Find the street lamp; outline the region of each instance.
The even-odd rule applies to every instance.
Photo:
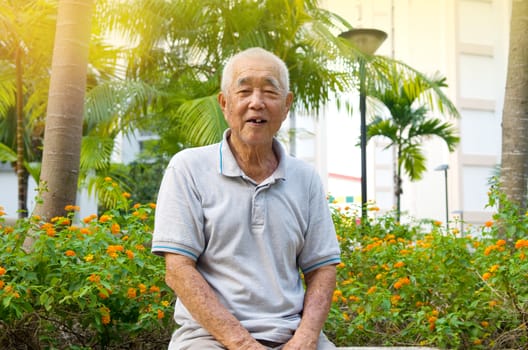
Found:
[[[449,220],[448,199],[448,182],[447,171],[449,168],[448,164],[443,164],[438,166],[433,170],[438,171],[444,171],[445,185],[445,206],[446,222],[446,226],[447,232],[449,229]]]
[[[360,131],[361,137],[360,141],[361,153],[361,196],[362,218],[362,222],[366,222],[367,216],[366,206],[367,200],[367,172],[366,149],[367,132],[366,127],[366,67],[366,63],[364,58],[360,58],[359,62],[360,80]],[[386,33],[377,29],[362,28],[360,29],[354,29],[341,33],[339,36],[347,40],[359,50],[362,54],[370,56],[378,49],[387,37]]]

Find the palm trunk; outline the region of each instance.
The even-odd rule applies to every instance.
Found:
[[[16,147],[17,159],[15,168],[17,176],[18,190],[18,217],[20,218],[27,217],[27,183],[28,173],[24,166],[24,131],[25,127],[24,123],[23,104],[23,80],[22,49],[18,46],[15,54],[16,76]]]
[[[528,0],[513,0],[512,5],[512,11],[510,37],[510,46],[506,87],[502,124],[502,151],[501,188],[509,200],[520,207],[520,214],[525,214],[527,207],[528,177],[528,49],[528,15]]]
[[[402,189],[401,168],[400,160],[401,158],[401,148],[399,145],[397,149],[396,161],[396,165],[394,179],[394,188],[396,199],[396,221],[399,222],[401,217],[401,194],[403,193]]]
[[[54,47],[45,133],[41,177],[42,203],[37,206],[35,213],[45,219],[65,214],[64,207],[69,204],[75,204],[79,171],[83,119],[84,99],[86,84],[86,78],[93,0],[60,0],[58,10],[56,35]]]

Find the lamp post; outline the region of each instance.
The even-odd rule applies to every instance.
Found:
[[[367,221],[367,210],[366,206],[367,200],[367,170],[366,147],[367,136],[366,123],[366,64],[365,60],[362,56],[359,61],[360,83],[360,128],[361,168],[361,203],[362,223]],[[359,29],[354,29],[341,33],[339,36],[347,40],[352,44],[363,54],[368,56],[373,55],[387,37],[386,33],[378,29],[363,28]]]
[[[449,220],[448,199],[448,182],[447,171],[449,168],[448,164],[443,164],[438,166],[433,170],[438,171],[442,171],[444,172],[445,192],[445,205],[446,225],[446,229],[448,232],[449,228]]]

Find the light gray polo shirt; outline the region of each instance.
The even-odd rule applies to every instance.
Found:
[[[217,294],[219,299],[255,338],[286,342],[297,328],[303,306],[304,290],[299,270],[306,273],[323,266],[340,263],[340,253],[324,190],[318,175],[310,165],[287,154],[276,139],[272,145],[279,158],[279,165],[273,174],[259,185],[247,177],[239,167],[226,140],[227,130],[221,143],[209,146],[187,149],[176,154],[169,163],[160,188],[156,212],[152,251],[157,254],[168,253],[182,254],[196,261],[198,269]],[[178,324],[200,327],[178,300],[175,310],[175,319]]]

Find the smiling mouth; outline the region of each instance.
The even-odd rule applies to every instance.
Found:
[[[267,121],[263,119],[258,119],[259,118],[255,119],[250,119],[246,122],[258,124],[263,124],[267,122]]]

